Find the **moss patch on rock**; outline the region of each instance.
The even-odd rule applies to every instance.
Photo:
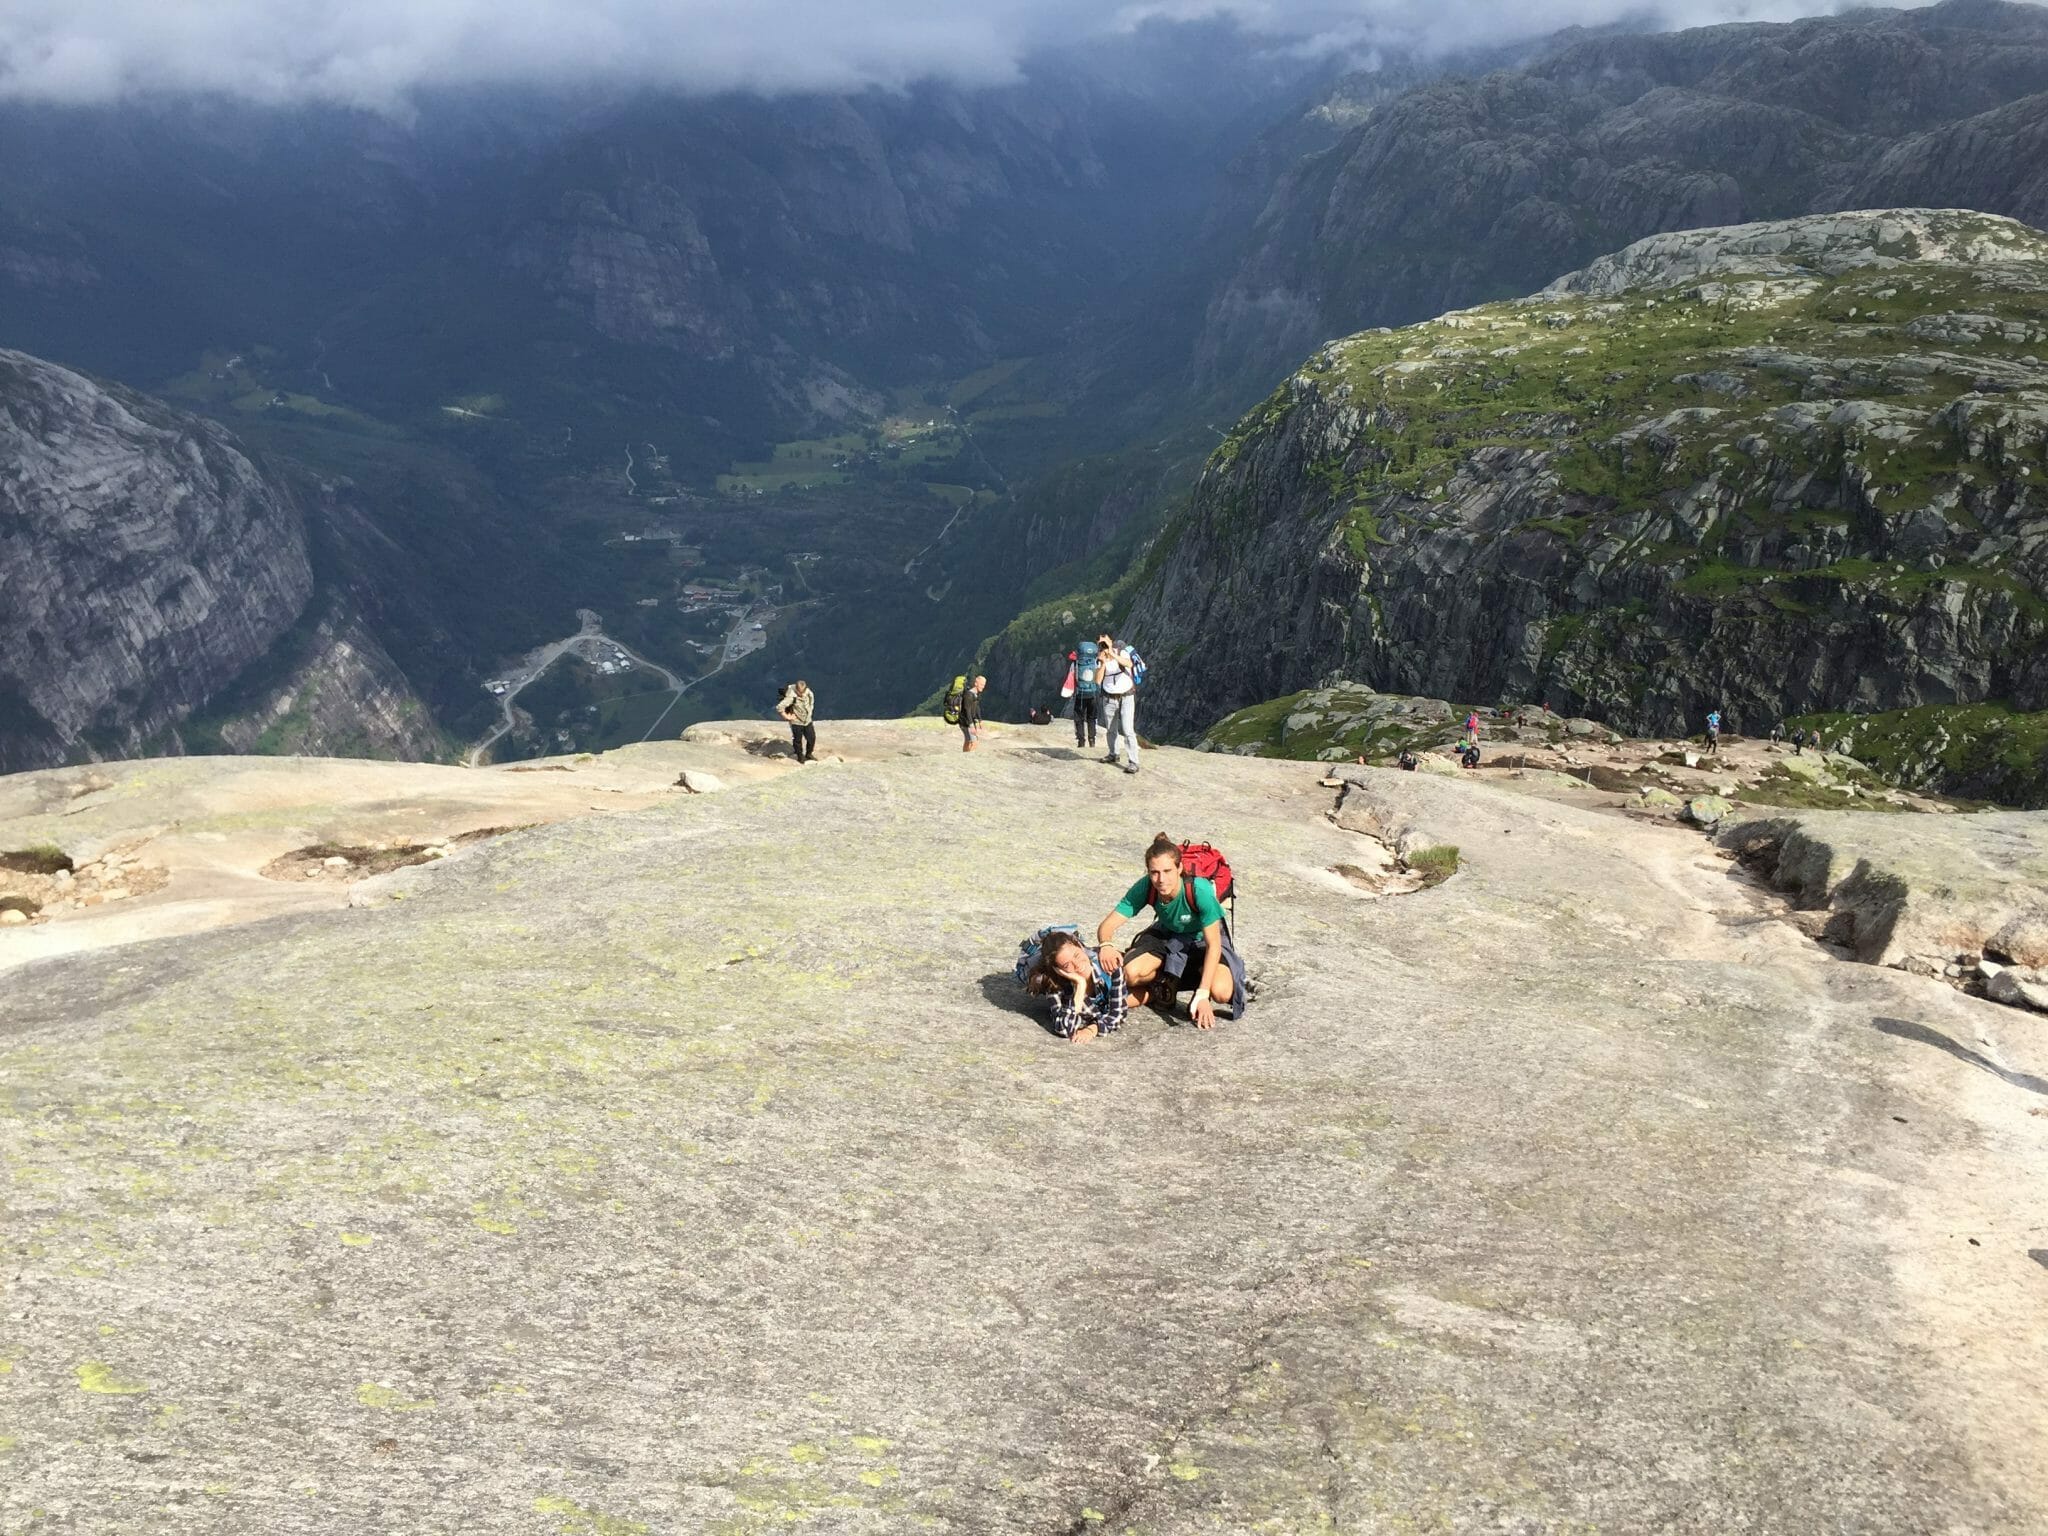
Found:
[[[1851,754],[1889,782],[1912,788],[1938,787],[1954,793],[2030,809],[2048,806],[2048,711],[2024,713],[1996,703],[1930,706],[1863,715],[1832,713],[1803,716],[1790,722],[1794,727],[1817,731],[1828,745],[1849,742]]]

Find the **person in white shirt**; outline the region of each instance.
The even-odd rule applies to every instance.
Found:
[[[1123,735],[1127,748],[1123,771],[1134,774],[1139,771],[1139,751],[1135,720],[1135,681],[1128,653],[1104,633],[1098,641],[1102,672],[1101,687],[1105,706],[1108,753],[1105,761],[1116,763],[1119,734]]]

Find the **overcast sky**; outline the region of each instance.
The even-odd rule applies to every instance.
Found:
[[[1125,7],[1081,0],[0,0],[0,96],[89,103],[154,91],[222,93],[265,101],[317,100],[396,108],[417,87],[469,83],[664,83],[687,89],[841,89],[938,77],[969,83],[1001,81],[1033,50],[1155,16],[1189,17],[1228,12],[1281,46],[1306,42],[1365,55],[1375,48],[1442,48],[1475,41],[1491,42],[1648,12],[1669,26],[1735,19],[1780,20],[1844,8],[1830,0],[1360,0],[1145,0]]]

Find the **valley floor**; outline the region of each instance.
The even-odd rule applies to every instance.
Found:
[[[1133,779],[1071,750],[1060,727],[1001,729],[973,756],[937,721],[819,725],[827,763],[798,770],[763,754],[769,728],[735,725],[519,779],[601,810],[468,845],[441,862],[324,890],[319,909],[17,966],[0,998],[0,1203],[9,1303],[0,1321],[0,1529],[31,1531],[979,1532],[2037,1531],[2047,1524],[2048,1036],[2040,1020],[1915,975],[1836,959],[1697,831],[1575,802],[1558,785],[1339,768],[1157,749]],[[1045,921],[1093,922],[1133,878],[1158,828],[1224,846],[1242,878],[1241,941],[1262,989],[1247,1019],[1202,1034],[1153,1013],[1085,1048],[1047,1035],[1009,976],[1017,938]],[[1367,827],[1460,848],[1445,884],[1378,898],[1340,870],[1385,862]],[[206,764],[126,765],[131,822],[199,820]],[[214,831],[263,862],[318,819],[282,806]],[[391,769],[453,776],[429,820],[449,836],[457,780],[500,794],[512,770]],[[682,769],[731,775],[723,794],[662,789]],[[398,825],[425,781],[384,796],[375,830]],[[319,830],[355,835],[369,797]],[[338,780],[376,765],[306,765]]]

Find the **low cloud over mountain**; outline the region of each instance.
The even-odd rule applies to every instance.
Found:
[[[971,84],[1011,79],[1031,52],[1146,23],[1227,15],[1277,48],[1351,53],[1368,62],[1378,49],[1434,50],[1538,36],[1567,26],[1632,22],[1679,27],[1726,20],[1781,20],[1843,8],[1830,0],[1534,0],[1509,12],[1494,0],[1156,0],[1108,10],[1085,0],[776,0],[766,7],[757,0],[210,0],[201,6],[150,0],[14,0],[0,12],[0,97],[92,104],[152,92],[219,94],[274,103],[316,99],[391,110],[420,88],[468,85],[649,84],[693,90],[846,90],[939,77]]]

